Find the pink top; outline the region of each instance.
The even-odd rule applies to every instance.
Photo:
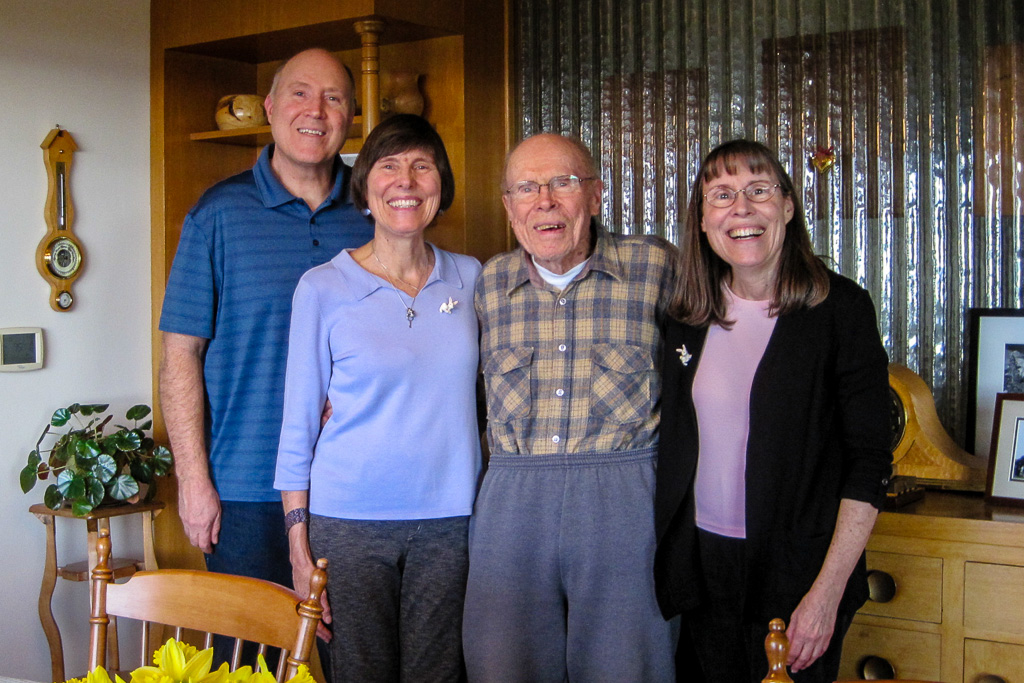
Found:
[[[695,487],[696,523],[699,528],[719,535],[736,538],[745,538],[745,472],[747,443],[749,428],[749,404],[752,381],[775,325],[776,318],[768,316],[769,301],[751,301],[738,298],[727,286],[723,286],[727,307],[726,318],[736,322],[729,331],[715,324],[710,327],[694,380],[693,399],[699,430],[699,455]]]

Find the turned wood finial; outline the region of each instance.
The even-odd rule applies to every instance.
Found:
[[[297,605],[297,612],[301,619],[302,623],[296,645],[287,657],[287,666],[284,677],[279,680],[287,680],[293,677],[297,671],[299,665],[308,664],[308,660],[298,658],[298,653],[311,649],[316,637],[316,628],[323,612],[320,598],[327,584],[327,571],[328,561],[323,557],[316,562],[316,568],[311,575],[308,596]]]
[[[319,602],[320,596],[326,587],[327,581],[327,575],[326,571],[328,566],[328,560],[325,558],[319,558],[316,563],[317,569],[312,573],[310,583],[310,590],[309,599]]]
[[[789,643],[785,632],[786,626],[782,619],[776,618],[769,623],[769,633],[765,640],[765,650],[769,665],[768,675],[763,679],[762,683],[794,683],[789,675],[786,666],[786,662],[789,651]]]
[[[328,562],[324,557],[317,561],[316,566],[310,578],[310,584],[307,591],[307,597],[298,604],[297,610],[301,617],[319,620],[323,611],[320,600],[327,583],[327,577],[326,570]]]
[[[363,139],[366,138],[379,121],[380,107],[379,73],[380,69],[380,37],[385,28],[385,22],[377,18],[357,21],[353,27],[361,40],[361,66],[363,97],[362,110]]]

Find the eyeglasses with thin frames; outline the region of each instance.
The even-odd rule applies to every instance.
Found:
[[[538,183],[534,181],[521,181],[513,185],[505,191],[513,200],[519,202],[534,201],[539,197],[541,188],[547,187],[551,195],[555,197],[565,197],[573,195],[579,192],[583,182],[597,179],[594,177],[581,178],[575,175],[564,175],[551,178],[547,183]]]
[[[779,184],[773,184],[763,181],[752,182],[742,190],[734,190],[725,186],[716,186],[703,195],[708,204],[717,208],[726,208],[732,206],[740,193],[744,194],[749,201],[757,203],[766,202],[773,197],[780,186]]]

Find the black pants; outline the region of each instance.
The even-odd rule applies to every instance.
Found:
[[[741,587],[746,586],[745,540],[724,537],[698,529],[699,549],[707,600],[701,607],[683,615],[684,627],[692,637],[689,645],[681,640],[681,647],[691,647],[708,683],[760,683],[768,672],[768,661],[763,647],[769,624],[745,618],[747,597]],[[796,683],[832,683],[837,677],[843,640],[852,620],[852,615],[839,612],[833,635],[827,651],[808,668],[791,675]],[[677,657],[677,671],[686,671]],[[774,615],[788,621],[791,614]]]

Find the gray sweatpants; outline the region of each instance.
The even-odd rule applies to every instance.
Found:
[[[313,515],[310,522],[310,544],[314,557],[329,558],[327,591],[332,613],[331,665],[334,683],[457,683],[463,676],[460,633],[467,564],[467,517],[398,521],[367,521],[338,519]]]
[[[470,534],[470,567],[463,628],[464,651],[470,683],[628,682],[635,683],[673,681],[677,625],[665,622],[657,607],[653,581],[654,533],[653,510],[655,455],[653,449],[617,453],[552,456],[493,455],[476,503]]]

